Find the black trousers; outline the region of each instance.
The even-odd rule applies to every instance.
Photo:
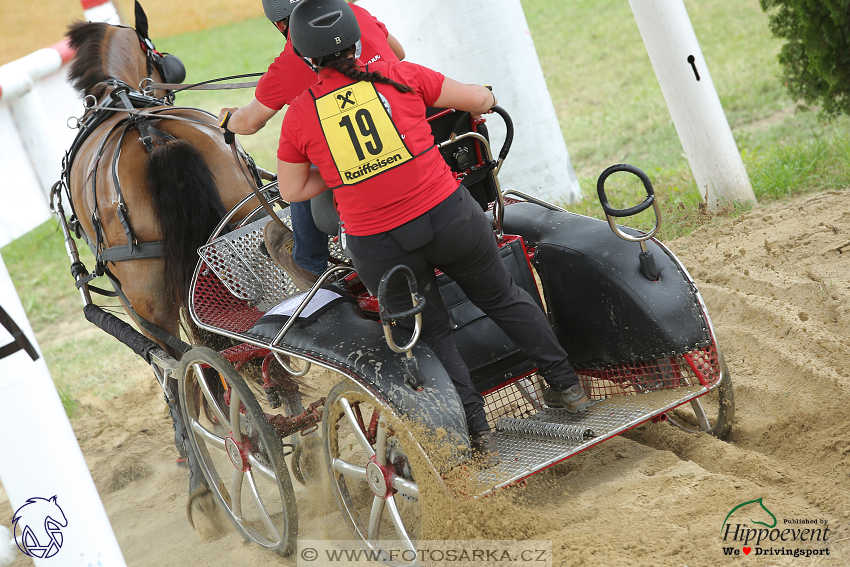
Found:
[[[434,269],[438,268],[456,281],[471,301],[494,321],[533,361],[548,384],[559,391],[578,383],[578,378],[550,326],[544,313],[527,292],[515,284],[499,254],[491,225],[484,212],[462,184],[451,196],[411,223],[419,223],[417,233],[424,235],[419,243],[405,230],[405,225],[392,231],[369,236],[347,236],[349,250],[352,254],[355,268],[364,284],[374,294],[384,273],[398,264],[406,264],[416,274],[419,291],[426,299],[421,338],[435,353],[452,379],[464,407],[470,431],[488,431],[483,399],[472,383],[469,372],[452,337],[448,314],[440,295]],[[397,276],[388,288],[389,311],[400,311],[411,308],[411,301],[405,278]],[[403,326],[412,327],[412,320]]]

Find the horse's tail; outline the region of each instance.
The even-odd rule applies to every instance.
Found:
[[[217,189],[215,177],[198,149],[186,140],[180,139],[155,146],[146,159],[146,175],[158,224],[162,235],[166,282],[173,302],[183,308],[187,307],[193,269],[197,262],[197,249],[204,244],[226,212],[225,208]]]

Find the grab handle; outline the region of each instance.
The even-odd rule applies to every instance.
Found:
[[[379,312],[382,322],[388,323],[411,316],[417,316],[421,314],[425,304],[425,299],[418,291],[415,275],[408,266],[400,264],[387,271],[380,280],[377,296],[379,304]],[[387,287],[392,276],[400,271],[405,275],[414,305],[412,308],[398,313],[389,313],[386,302]]]
[[[600,202],[604,211],[608,215],[620,218],[625,217],[632,216],[641,212],[652,206],[655,200],[654,190],[648,177],[643,171],[636,167],[628,164],[618,164],[609,167],[603,171],[598,180],[597,185],[597,191]],[[621,171],[631,173],[637,176],[642,182],[646,191],[647,196],[642,203],[628,209],[614,209],[608,202],[604,187],[605,182],[610,175]]]
[[[646,251],[645,241],[653,237],[657,232],[660,226],[660,209],[651,183],[646,173],[634,166],[627,164],[618,164],[609,167],[602,172],[597,183],[597,192],[608,223],[613,232],[619,237],[629,242],[640,242],[642,250]],[[612,173],[621,172],[631,173],[639,178],[643,183],[647,196],[642,203],[627,209],[614,209],[608,202],[604,186],[607,179]],[[633,236],[623,233],[614,221],[614,217],[621,218],[635,215],[649,208],[651,205],[654,209],[655,217],[655,224],[651,231],[640,236]]]
[[[497,105],[489,109],[500,116],[504,121],[506,129],[506,136],[498,157],[499,165],[505,160],[511,148],[514,136],[514,126],[511,118],[505,109]]]
[[[653,255],[646,245],[646,241],[652,238],[657,232],[660,226],[660,211],[651,182],[646,174],[637,167],[626,164],[618,164],[605,169],[598,180],[597,187],[598,195],[610,228],[619,237],[630,242],[636,242],[640,244],[641,251],[639,255],[640,271],[645,278],[650,281],[659,281],[662,272],[657,266]],[[642,182],[648,196],[637,206],[626,209],[614,209],[608,202],[604,187],[605,182],[610,175],[621,171],[631,173],[638,177]],[[651,207],[655,210],[655,224],[652,230],[639,236],[632,235],[624,233],[616,223],[614,217],[622,218],[637,214]]]
[[[415,276],[412,270],[407,265],[397,265],[386,272],[380,281],[377,296],[379,307],[379,312],[387,344],[395,353],[407,353],[407,357],[412,357],[412,349],[421,334],[422,322],[422,317],[421,313],[425,305],[425,298],[418,291]],[[407,279],[408,286],[414,305],[411,309],[396,313],[389,313],[386,300],[387,288],[389,281],[396,272],[403,272]],[[411,316],[415,316],[415,321],[413,335],[408,343],[402,347],[397,346],[392,336],[391,323],[397,320]]]

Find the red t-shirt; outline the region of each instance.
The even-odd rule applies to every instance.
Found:
[[[434,145],[431,129],[425,118],[426,106],[433,106],[441,93],[444,75],[413,63],[387,61],[369,65],[367,71],[378,71],[385,76],[414,89],[411,93],[401,93],[392,86],[363,81],[355,83],[335,70],[325,69],[320,74],[320,82],[293,101],[283,121],[278,156],[280,160],[291,163],[310,162],[317,166],[324,181],[333,191],[346,232],[361,237],[393,229],[419,216],[444,200],[457,188],[458,182]]]
[[[254,97],[266,107],[275,110],[281,110],[309,87],[318,81],[318,76],[305,61],[296,55],[292,47],[291,42],[287,42],[284,50],[273,62],[257,84]],[[387,41],[388,33],[386,26],[364,9],[354,4],[350,4],[361,29],[361,52],[360,59],[367,63],[382,60],[398,60]]]

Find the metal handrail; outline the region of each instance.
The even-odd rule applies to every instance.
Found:
[[[500,159],[493,172],[493,177],[496,189],[497,199],[494,203],[493,213],[494,217],[495,230],[498,241],[503,242],[504,200],[497,174],[503,160]],[[481,142],[485,153],[485,160],[488,164],[493,162],[492,154],[489,142],[484,136],[476,132],[469,132],[459,135],[452,134],[448,140],[447,140],[436,145],[439,149],[467,138],[473,138]]]

